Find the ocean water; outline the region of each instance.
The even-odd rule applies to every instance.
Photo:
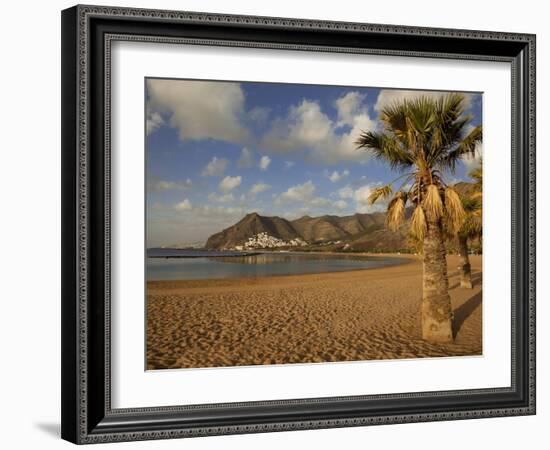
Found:
[[[279,275],[284,275],[347,271],[390,266],[405,262],[404,258],[394,257],[365,257],[354,255],[329,255],[325,254],[270,252],[253,254],[249,255],[237,252],[217,252],[194,250],[157,249],[149,249],[147,261],[147,280],[182,280],[263,277]]]

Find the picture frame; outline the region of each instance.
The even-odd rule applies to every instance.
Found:
[[[535,36],[529,34],[428,28],[339,22],[78,5],[62,11],[62,438],[77,444],[202,436],[494,417],[535,414]],[[511,365],[510,386],[486,388],[351,396],[336,396],[247,402],[118,408],[112,407],[111,305],[111,170],[110,73],[111,44],[116,41],[152,42],[159,45],[185,42],[194,45],[308,51],[424,58],[506,62],[511,66],[512,204]]]

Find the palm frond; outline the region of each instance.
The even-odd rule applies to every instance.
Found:
[[[425,210],[426,215],[429,221],[436,221],[442,217],[444,211],[443,204],[440,194],[438,186],[432,184],[427,186],[425,196],[423,202],[423,206]]]
[[[442,161],[442,166],[452,171],[456,169],[456,164],[461,157],[469,155],[475,156],[477,145],[482,142],[482,130],[481,126],[476,126],[456,147],[456,148],[449,152],[447,156]]]
[[[399,192],[391,201],[388,206],[386,218],[386,227],[392,231],[397,231],[403,222],[405,215],[405,210],[406,194]]]
[[[386,198],[390,196],[393,192],[393,190],[391,184],[389,184],[384,186],[374,189],[372,193],[369,195],[367,200],[369,205],[371,205],[381,198]]]
[[[355,143],[358,149],[365,149],[371,151],[377,159],[383,160],[389,163],[392,169],[404,169],[413,165],[414,161],[410,154],[401,146],[399,141],[383,133],[369,132],[362,133]]]
[[[412,216],[411,221],[411,232],[416,239],[422,240],[427,232],[427,224],[425,214],[423,209],[419,204],[415,209]]]
[[[483,193],[480,191],[479,191],[472,193],[473,194],[469,197],[473,200],[475,200],[479,203],[481,203]]]
[[[456,150],[462,155],[468,154],[472,156],[475,156],[476,145],[482,141],[482,130],[481,126],[477,126],[464,138]]]
[[[407,127],[406,116],[407,118],[406,104],[396,101],[385,107],[380,113],[379,117],[385,128],[397,137],[404,137],[407,133]]]
[[[481,209],[481,195],[480,197],[481,192],[474,192],[469,196],[465,196],[461,197],[463,208],[466,214],[469,214]]]
[[[430,133],[436,120],[436,118],[432,100],[424,96],[411,100],[405,102],[407,109],[407,124],[418,136],[425,136]]]
[[[474,179],[478,182],[482,182],[483,175],[482,174],[482,167],[480,164],[480,166],[475,168],[471,170],[468,174],[469,177]]]
[[[463,224],[458,233],[463,236],[467,238],[472,238],[481,237],[482,233],[482,222],[481,211],[477,211],[474,213],[468,214]]]
[[[445,190],[445,202],[446,224],[451,234],[456,234],[463,225],[465,220],[466,214],[464,210],[463,203],[458,194],[453,188],[447,187]]]
[[[475,183],[476,189],[481,190],[482,188],[483,175],[483,171],[482,166],[483,168],[482,160],[480,160],[480,165],[471,170],[468,174],[469,177],[475,180]]]
[[[434,104],[434,114],[435,120],[433,128],[431,143],[427,159],[431,165],[436,165],[440,159],[444,158],[448,149],[460,141],[464,126],[469,122],[470,118],[463,116],[465,99],[464,95],[460,93],[451,93],[439,98]]]

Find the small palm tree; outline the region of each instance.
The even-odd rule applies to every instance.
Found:
[[[481,238],[482,232],[482,167],[481,165],[469,173],[469,176],[475,180],[473,192],[468,196],[463,196],[462,201],[466,215],[464,223],[457,234],[460,259],[461,259],[459,269],[461,277],[460,283],[461,287],[472,289],[471,272],[471,267],[469,259],[469,254],[468,241],[477,238]]]
[[[472,119],[464,114],[464,95],[453,92],[437,99],[425,96],[392,104],[381,111],[380,118],[384,129],[380,132],[363,132],[356,142],[358,148],[369,150],[378,158],[389,163],[390,167],[403,173],[396,180],[373,191],[369,200],[372,204],[380,199],[392,197],[389,201],[386,220],[388,228],[396,230],[404,220],[407,203],[415,207],[411,219],[411,233],[422,242],[423,260],[422,335],[424,339],[435,342],[447,342],[453,339],[452,320],[453,316],[448,287],[444,227],[456,234],[463,224],[465,215],[462,203],[456,191],[445,183],[443,177],[446,172],[454,172],[457,163],[464,154],[474,154],[476,144],[482,138],[482,129],[478,126],[466,134],[466,127]],[[399,179],[402,183],[396,191],[393,187]]]

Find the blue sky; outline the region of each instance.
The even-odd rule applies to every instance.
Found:
[[[396,100],[423,95],[438,96],[442,93],[369,88],[262,83],[183,80],[146,79],[146,90],[147,247],[166,245],[203,242],[212,234],[235,223],[247,213],[255,211],[264,215],[277,215],[290,219],[327,214],[343,215],[384,210],[384,204],[369,206],[366,200],[372,189],[397,177],[386,165],[373,159],[366,151],[356,150],[354,143],[361,131],[379,130],[378,113],[386,105]],[[467,113],[473,116],[472,127],[481,123],[481,94],[466,94]],[[477,163],[477,159],[467,159],[460,164],[454,174],[447,174],[447,182],[468,180],[467,173]]]

